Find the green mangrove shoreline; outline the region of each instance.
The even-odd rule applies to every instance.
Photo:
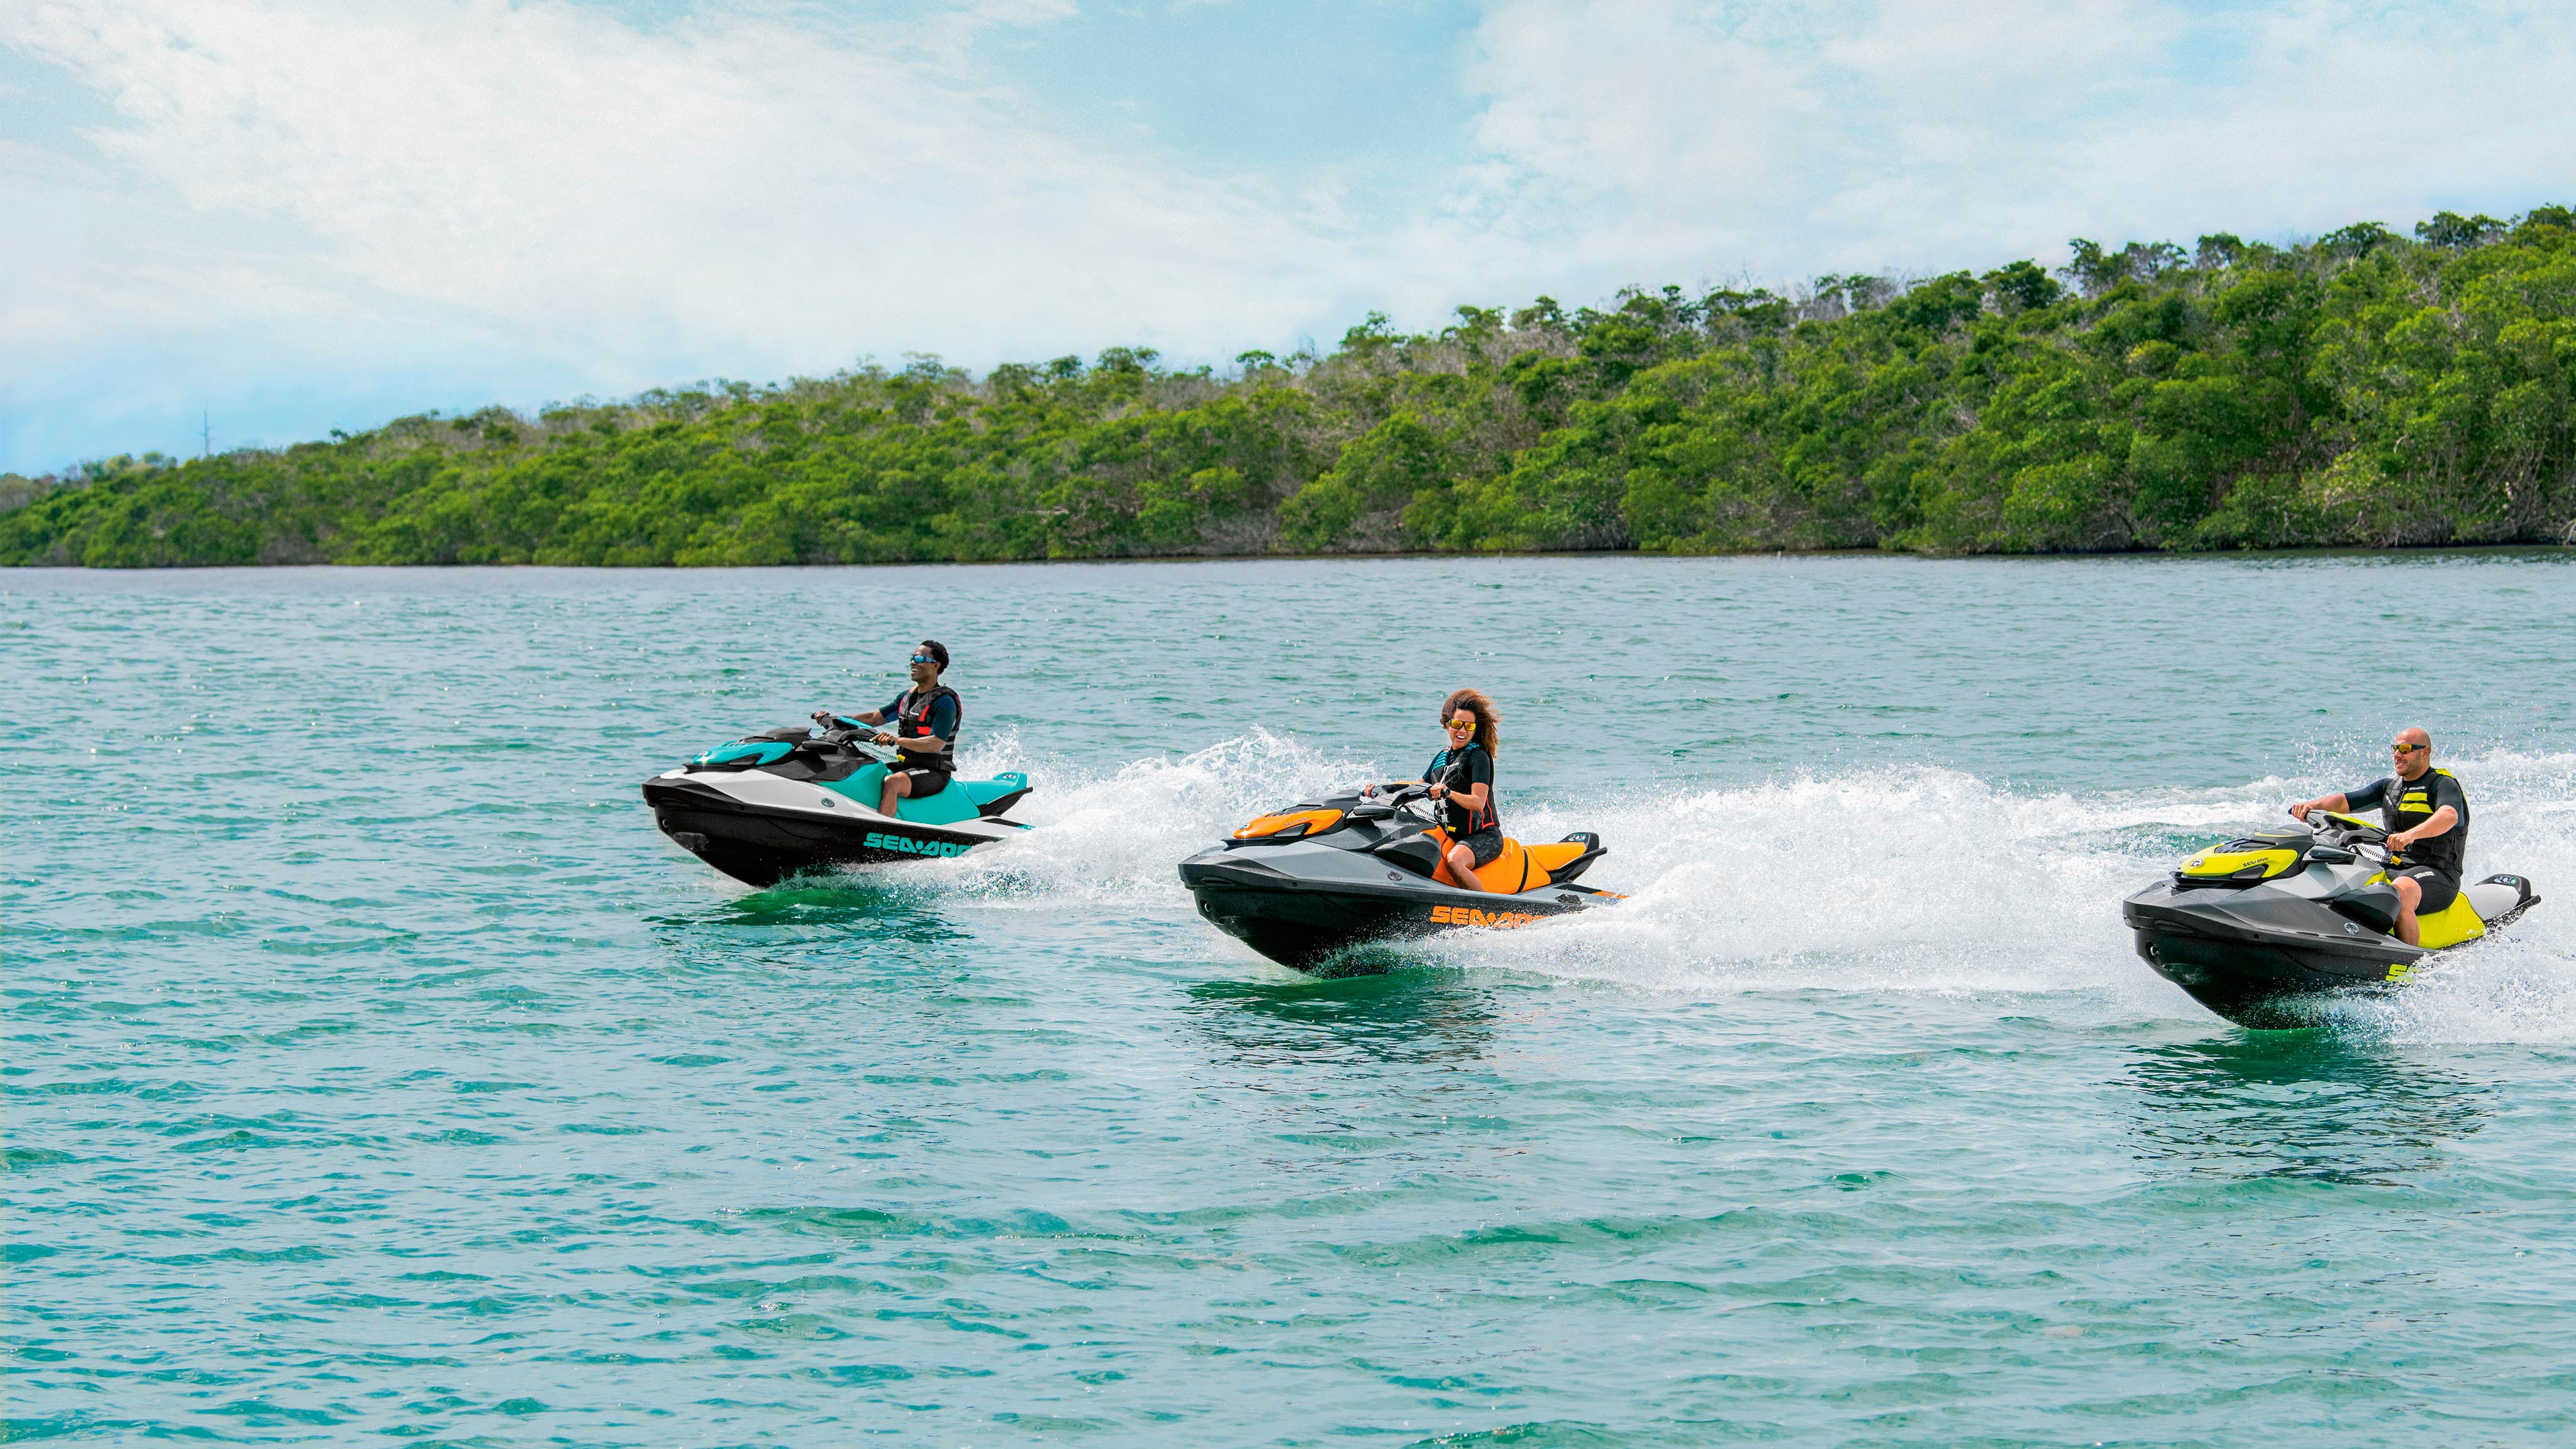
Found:
[[[1556,552],[2000,554],[2576,543],[2576,213],[2552,205],[2506,220],[2443,213],[2404,236],[2367,222],[2286,247],[2222,236],[2109,248],[2079,239],[2055,274],[2030,261],[1913,281],[1830,275],[1793,291],[1628,289],[1603,308],[1463,308],[1438,332],[1402,334],[1374,313],[1326,353],[1241,353],[1231,370],[1173,368],[1141,347],[969,373],[931,360],[768,385],[716,382],[607,402],[405,417],[353,436],[191,460],[119,455],[40,479],[0,476],[0,564],[138,567],[323,564],[704,566]]]

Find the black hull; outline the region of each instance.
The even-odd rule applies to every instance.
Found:
[[[876,817],[844,822],[748,805],[694,782],[653,779],[641,787],[660,829],[679,845],[724,874],[761,889],[803,871],[878,864],[960,854],[988,840],[907,822],[896,826]]]
[[[2291,946],[2216,939],[2148,928],[2133,930],[2138,954],[2159,974],[2179,986],[2208,1009],[2238,1025],[2259,1030],[2287,1030],[2316,1025],[2313,1006],[2319,996],[2376,994],[2403,980],[2412,964],[2382,959],[2366,964],[2317,955]]]
[[[1275,962],[1309,974],[1332,967],[1336,956],[1357,946],[1431,937],[1459,929],[1511,929],[1545,917],[1576,913],[1589,907],[1531,895],[1468,897],[1444,888],[1361,890],[1245,880],[1225,865],[1202,866],[1192,862],[1180,868],[1203,919]]]
[[[2130,898],[2123,908],[2140,957],[2159,974],[2228,1021],[2256,1030],[2285,1030],[2315,1025],[2317,997],[2380,993],[2406,977],[2427,952],[2349,922],[2320,905],[2297,899],[2240,897],[2218,890],[2179,892],[2160,887]]]

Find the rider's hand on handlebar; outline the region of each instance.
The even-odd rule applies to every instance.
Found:
[[[1433,783],[1427,787],[1426,794],[1433,799],[1443,798],[1447,792],[1446,785],[1438,783]]]

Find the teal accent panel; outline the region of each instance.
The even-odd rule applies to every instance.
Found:
[[[875,809],[881,796],[886,767],[878,763],[868,763],[861,766],[844,780],[826,783],[824,787],[861,803],[870,809]]]
[[[935,796],[920,800],[905,798],[897,802],[897,814],[900,819],[928,824],[951,824],[980,818],[977,803],[968,792],[957,787],[962,783],[953,777],[948,787]]]
[[[748,760],[757,765],[766,765],[785,758],[794,748],[792,744],[775,741],[745,741],[710,749],[690,763],[701,766]]]
[[[1013,771],[1000,774],[989,780],[958,780],[952,782],[951,790],[962,787],[978,806],[988,804],[1004,796],[1029,787],[1025,773]]]
[[[969,782],[952,778],[948,788],[924,801],[907,798],[897,801],[896,818],[927,824],[953,824],[980,818],[979,804],[993,795],[979,797],[970,792],[973,787],[999,783],[982,781]],[[829,783],[826,787],[875,810],[881,796],[887,767],[877,762],[864,765],[844,780]]]

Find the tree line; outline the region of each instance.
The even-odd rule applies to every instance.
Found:
[[[979,378],[931,359],[767,386],[719,382],[602,403],[401,418],[365,433],[192,460],[120,456],[40,479],[0,477],[0,563],[131,567],[257,563],[723,565],[1415,551],[1640,550],[1673,553],[1871,548],[1933,552],[2033,552],[2576,541],[2576,212],[2550,205],[2508,221],[2445,212],[2403,236],[2372,222],[2285,246],[2207,235],[2195,244],[2075,242],[2055,273],[2031,261],[1910,281],[1831,275],[1794,289],[1627,290],[1602,307],[1463,308],[1438,332],[1403,334],[1374,312],[1328,352],[1242,353],[1232,370],[1170,368],[1149,348],[997,367]]]

